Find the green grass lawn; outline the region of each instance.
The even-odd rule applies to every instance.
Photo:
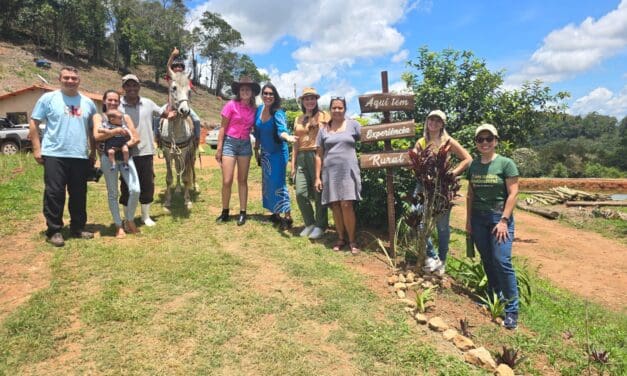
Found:
[[[248,211],[254,216],[241,228],[233,222],[218,226],[213,221],[220,211],[220,172],[206,167],[198,172],[201,191],[190,214],[183,209],[181,195],[176,196],[171,216],[163,213],[156,202],[154,213],[159,224],[152,228],[141,227],[142,234],[122,240],[114,239],[104,183],[89,183],[89,223],[97,226],[103,236],[93,240],[69,240],[63,249],[53,249],[43,242],[43,234],[32,236],[37,251],[52,254],[50,287],[40,290],[3,321],[0,328],[0,374],[176,374],[361,375],[466,375],[487,373],[468,365],[434,345],[407,315],[391,294],[383,297],[370,289],[365,277],[346,264],[345,256],[332,253],[327,246],[282,233],[257,214],[263,213],[258,195],[251,195]],[[559,374],[572,375],[583,373],[587,364],[581,347],[586,306],[591,342],[611,351],[610,373],[624,372],[626,317],[576,299],[541,280],[535,279],[534,303],[523,310],[522,321],[526,329],[504,335],[504,331],[490,323],[477,328],[478,338],[493,343],[501,339],[522,349],[528,356],[546,356]],[[0,196],[3,202],[0,219],[23,227],[30,223],[34,235],[45,228],[40,219],[42,184],[41,169],[30,156],[0,157]],[[564,330],[574,330],[576,343],[564,345],[560,339]],[[260,175],[257,166],[251,170],[250,186],[260,186]],[[542,375],[542,370],[530,363],[523,366],[526,373]],[[163,166],[158,166],[156,187],[163,187]],[[21,167],[23,172],[8,180],[7,173]],[[15,226],[3,229],[5,238],[15,232]],[[238,211],[235,188],[231,207]],[[12,198],[11,208],[5,208],[5,197]],[[449,299],[468,299],[457,295]]]

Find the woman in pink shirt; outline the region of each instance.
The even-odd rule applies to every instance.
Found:
[[[246,211],[248,191],[247,181],[252,151],[250,136],[255,118],[256,109],[255,98],[260,92],[260,85],[247,76],[242,76],[239,81],[231,84],[232,91],[237,96],[225,105],[221,113],[221,127],[219,131],[216,159],[221,166],[222,174],[222,213],[215,221],[220,222],[225,222],[229,220],[229,205],[233,180],[236,164],[238,171],[237,177],[238,183],[238,190],[240,205],[240,212],[237,223],[240,227],[246,220]]]

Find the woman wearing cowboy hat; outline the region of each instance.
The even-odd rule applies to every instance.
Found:
[[[294,145],[291,166],[291,174],[295,181],[296,199],[304,221],[305,227],[300,236],[315,239],[320,238],[328,225],[327,208],[321,205],[321,193],[315,190],[315,166],[316,140],[321,123],[328,123],[330,116],[319,109],[317,101],[320,97],[315,88],[306,87],[299,98],[302,114],[295,120],[294,131],[297,140]],[[315,210],[312,205],[311,200],[314,200]]]
[[[247,76],[241,76],[240,80],[232,83],[231,88],[236,97],[225,105],[221,113],[222,119],[218,137],[218,146],[215,158],[221,166],[222,172],[222,212],[216,221],[225,222],[229,220],[229,205],[235,168],[237,166],[238,193],[240,204],[240,214],[237,222],[240,226],[245,223],[248,191],[247,181],[252,151],[250,136],[254,124],[256,109],[255,98],[260,92],[260,85]]]

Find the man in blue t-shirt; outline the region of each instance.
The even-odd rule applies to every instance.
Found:
[[[66,188],[69,195],[68,204],[70,215],[70,233],[72,237],[87,239],[93,238],[93,234],[84,230],[87,218],[86,209],[87,176],[95,158],[95,151],[92,133],[92,117],[97,111],[93,101],[79,93],[80,77],[75,67],[62,67],[59,77],[61,89],[46,93],[38,100],[32,112],[30,123],[30,136],[35,160],[44,166],[44,182],[45,186],[43,211],[47,225],[47,241],[55,246],[60,247],[64,245],[64,239],[61,233],[63,225],[63,214]],[[46,123],[41,142],[38,133],[40,123]]]

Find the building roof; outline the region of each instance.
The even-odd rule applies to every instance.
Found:
[[[0,95],[0,100],[15,96],[21,95],[23,93],[33,90],[41,89],[47,92],[56,90],[59,88],[44,84],[35,84],[33,85],[16,90],[15,91]],[[102,96],[101,94],[84,91],[80,91],[81,94],[95,101],[102,102]]]

